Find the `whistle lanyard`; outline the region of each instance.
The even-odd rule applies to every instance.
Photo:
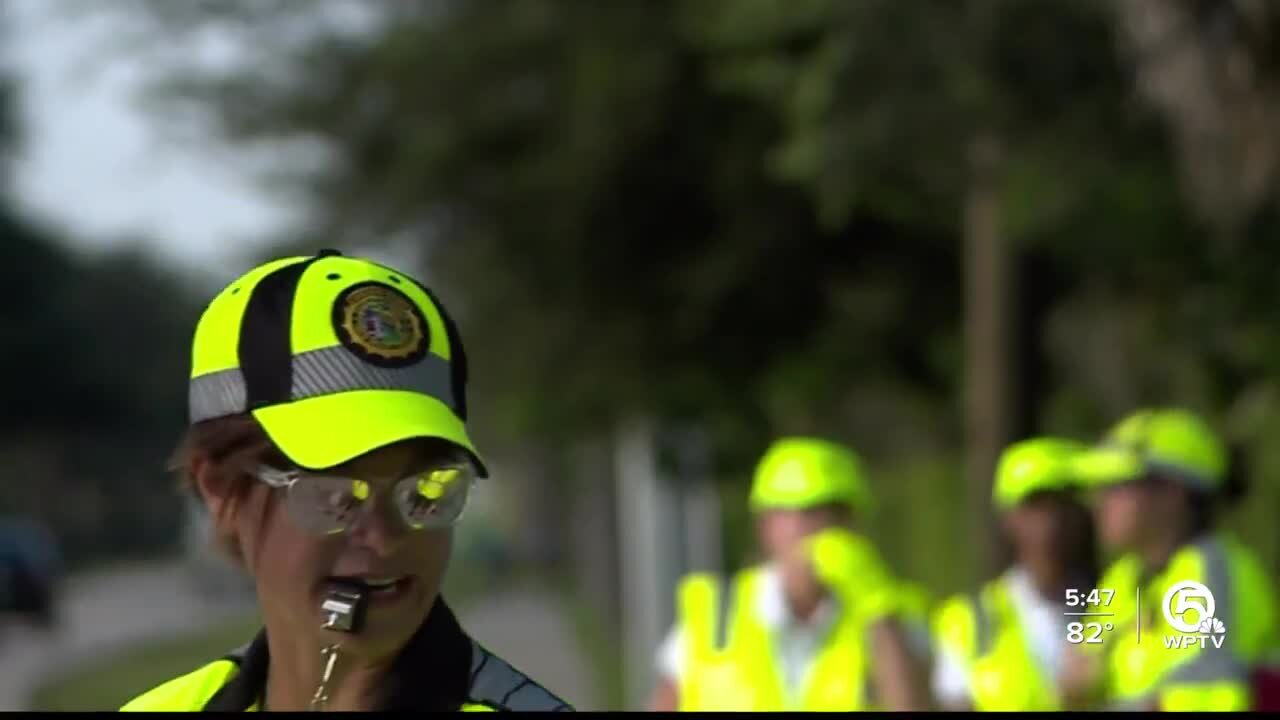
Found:
[[[323,664],[322,675],[309,706],[309,711],[323,711],[327,710],[329,695],[328,685],[331,680],[333,672],[338,656],[340,645],[332,644],[321,649],[321,657]]]

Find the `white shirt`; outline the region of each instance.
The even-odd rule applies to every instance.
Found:
[[[1035,588],[1028,574],[1022,569],[1015,566],[1006,576],[1010,598],[1016,612],[1032,657],[1045,677],[1056,678],[1062,666],[1067,646],[1063,632],[1061,602],[1044,598]],[[940,647],[932,676],[933,693],[941,703],[958,704],[971,702],[968,666],[944,647]]]
[[[839,606],[830,595],[825,596],[807,621],[795,616],[784,594],[780,577],[775,568],[766,565],[762,571],[754,610],[757,618],[770,632],[786,692],[793,698],[797,696],[806,673],[838,619]],[[685,656],[681,629],[677,623],[668,633],[657,652],[657,670],[660,677],[676,682],[683,672]]]

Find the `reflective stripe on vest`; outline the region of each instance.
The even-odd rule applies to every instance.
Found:
[[[489,652],[473,640],[472,659],[469,694],[471,703],[463,705],[462,710],[545,711],[567,711],[572,709],[569,705],[529,678],[515,669],[504,660]]]
[[[855,613],[843,610],[834,628],[807,671],[798,691],[798,702],[789,698],[778,667],[770,631],[756,615],[762,570],[754,568],[737,573],[728,592],[719,579],[702,573],[683,578],[676,595],[685,659],[683,676],[679,680],[680,711],[749,711],[849,711],[867,709],[864,695],[865,661],[863,628]]]
[[[947,601],[938,612],[935,633],[947,651],[965,664],[969,679],[969,691],[973,709],[981,711],[1055,711],[1061,709],[1054,684],[1045,674],[1035,659],[1007,586],[1007,576],[1002,576],[985,585],[977,596],[957,596]]]
[[[472,640],[473,646],[469,698],[458,710],[465,711],[566,711],[572,708]],[[239,666],[233,653],[227,657],[208,664],[197,670],[169,681],[137,697],[122,707],[120,711],[202,711],[219,690],[238,674]],[[246,711],[259,711],[260,702],[255,702]]]
[[[1134,607],[1140,564],[1133,556],[1121,559],[1105,574],[1101,585],[1116,590],[1116,597],[1125,602],[1120,615],[1130,621],[1108,640],[1107,684],[1108,700],[1115,706],[1143,705],[1162,709],[1236,711],[1248,710],[1252,701],[1248,666],[1257,661],[1260,648],[1255,637],[1274,631],[1274,617],[1257,610],[1275,603],[1268,584],[1248,551],[1222,537],[1212,535],[1178,549],[1163,570],[1142,587],[1141,617],[1137,619]],[[1215,616],[1227,629],[1222,647],[1167,647],[1166,643],[1183,635],[1166,624],[1159,606],[1167,587],[1186,579],[1202,583],[1214,594]],[[1142,621],[1142,642],[1137,642],[1132,624]]]

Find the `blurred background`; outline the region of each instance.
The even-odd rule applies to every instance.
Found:
[[[0,536],[4,708],[104,709],[242,643],[252,624],[250,588],[207,545],[200,506],[179,494],[163,466],[184,425],[189,334],[203,305],[223,283],[266,257],[332,246],[414,268],[458,317],[472,362],[473,434],[494,470],[464,521],[450,581],[465,623],[494,649],[584,709],[639,709],[653,682],[653,652],[671,620],[673,583],[686,570],[739,568],[753,553],[745,501],[751,470],[771,438],[805,432],[848,442],[865,457],[880,508],[866,530],[899,572],[937,595],[974,587],[999,564],[988,505],[994,456],[1007,441],[1046,431],[1089,440],[1138,404],[1180,404],[1203,412],[1243,452],[1253,490],[1227,524],[1280,575],[1280,394],[1280,5],[1262,0],[1077,0],[938,2],[815,0],[206,0],[0,0],[0,332],[4,332]]]

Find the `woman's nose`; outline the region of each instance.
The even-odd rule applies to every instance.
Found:
[[[378,556],[388,556],[393,554],[406,537],[409,530],[388,502],[379,502],[380,498],[365,504],[349,531],[352,539],[374,551]]]

